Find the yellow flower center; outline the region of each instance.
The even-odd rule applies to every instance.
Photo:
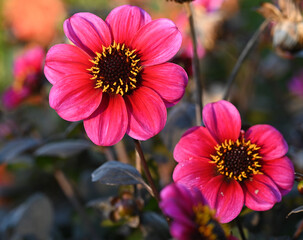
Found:
[[[261,171],[262,166],[260,163],[261,157],[258,151],[261,148],[254,144],[250,142],[252,141],[247,141],[243,138],[235,142],[231,140],[225,140],[222,144],[218,144],[215,148],[216,152],[215,155],[211,155],[212,160],[211,163],[216,163],[217,167],[217,172],[229,178],[233,178],[238,181],[242,181],[245,179],[249,179],[252,175],[257,174],[263,174]]]
[[[107,47],[103,47],[102,53],[96,52],[96,56],[93,60],[89,60],[94,64],[90,69],[86,69],[92,74],[91,80],[95,81],[95,88],[101,88],[103,92],[106,92],[110,94],[119,94],[122,96],[125,94],[129,94],[135,89],[139,87],[141,83],[141,73],[142,67],[140,64],[140,59],[137,54],[135,49],[131,50],[124,45],[126,44],[121,44],[114,41],[113,44]]]

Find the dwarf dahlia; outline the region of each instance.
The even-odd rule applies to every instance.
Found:
[[[122,139],[125,133],[138,140],[145,140],[159,133],[164,127],[167,115],[166,108],[175,105],[183,96],[188,79],[186,73],[180,66],[166,62],[176,54],[181,44],[181,34],[173,22],[167,19],[152,20],[148,13],[138,7],[125,5],[116,8],[109,14],[105,21],[90,13],[77,13],[64,22],[64,31],[66,35],[76,46],[65,44],[54,45],[49,51],[46,58],[45,71],[46,77],[53,86],[50,92],[50,106],[55,109],[62,118],[69,121],[76,121],[83,120],[86,133],[93,142],[98,145],[113,145]]]
[[[185,187],[179,184],[174,184],[174,183],[165,187],[161,192],[161,198],[160,207],[165,215],[171,218],[170,227],[171,236],[178,240],[218,240],[237,240],[227,232],[219,223],[215,216],[215,211],[210,208],[206,203],[202,195],[199,191],[190,191]]]
[[[238,110],[229,102],[223,100],[215,103],[207,104],[203,111],[203,120],[206,127],[200,126],[189,129],[182,137],[176,146],[174,152],[174,157],[178,163],[174,170],[173,177],[174,181],[181,183],[189,188],[198,188],[206,199],[212,208],[216,209],[217,215],[221,222],[228,222],[234,219],[240,212],[244,204],[250,209],[258,211],[267,210],[273,207],[273,205],[281,200],[281,196],[286,194],[291,190],[294,180],[294,168],[289,158],[285,156],[288,150],[288,146],[283,137],[276,129],[269,125],[257,125],[250,127],[247,131],[241,130],[241,119]]]

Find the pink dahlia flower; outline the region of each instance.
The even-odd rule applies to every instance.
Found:
[[[225,0],[195,0],[193,3],[194,6],[206,8],[204,9],[209,12],[219,10],[222,5]]]
[[[166,215],[171,219],[170,228],[171,235],[178,240],[193,240],[191,239],[200,240],[211,240],[218,239],[222,240],[227,239],[237,239],[229,235],[229,232],[221,226],[215,216],[215,211],[209,208],[202,195],[199,191],[190,191],[185,187],[179,184],[174,184],[174,183],[165,187],[161,192],[161,198],[160,207],[165,215]]]
[[[159,133],[165,125],[167,115],[166,108],[175,105],[183,96],[188,79],[186,73],[180,66],[166,62],[176,54],[180,47],[182,39],[179,31],[173,22],[167,19],[152,20],[148,13],[138,7],[125,5],[113,9],[104,21],[100,18],[90,13],[77,13],[64,22],[64,31],[66,35],[75,45],[61,44],[53,46],[47,54],[45,66],[45,74],[50,83],[53,84],[49,98],[51,107],[64,119],[70,121],[76,121],[83,120],[87,135],[96,145],[112,145],[121,140],[126,133],[133,138],[140,140],[145,140]]]
[[[34,91],[38,89],[41,84],[42,70],[45,54],[43,47],[37,46],[27,50],[19,56],[14,60],[13,69],[13,74],[14,80],[12,86],[10,87],[3,93],[2,97],[4,108],[11,109],[15,108],[34,92]]]
[[[241,128],[241,119],[238,110],[229,102],[224,100],[206,105],[203,111],[203,120],[206,127],[200,126],[194,127],[188,130],[182,137],[176,146],[174,152],[174,157],[178,163],[174,170],[173,177],[174,181],[181,183],[190,189],[195,188],[199,188],[211,207],[215,209],[221,222],[228,222],[234,219],[240,212],[244,204],[252,210],[261,211],[271,209],[276,202],[281,201],[281,197],[289,192],[293,186],[294,178],[294,168],[289,158],[285,156],[288,150],[288,146],[283,137],[276,129],[269,125],[257,125],[250,127],[245,133]]]

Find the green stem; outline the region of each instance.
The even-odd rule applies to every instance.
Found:
[[[232,84],[233,84],[240,67],[252,48],[255,44],[257,40],[260,35],[264,30],[268,24],[269,22],[268,20],[264,20],[260,26],[248,42],[243,50],[240,55],[229,77],[227,81],[227,84],[225,93],[223,98],[224,100],[228,100],[230,93]]]
[[[144,156],[140,142],[138,140],[134,139],[135,146],[137,153],[138,153],[141,160],[141,163],[145,174],[148,182],[151,188],[154,195],[154,196],[159,203],[160,199],[160,196],[157,190],[153,180],[150,172],[146,161]]]
[[[188,17],[190,26],[191,37],[193,46],[193,64],[194,72],[193,70],[195,84],[196,96],[196,124],[201,127],[202,121],[203,100],[202,92],[203,88],[203,84],[204,85],[202,80],[200,80],[201,76],[200,63],[198,56],[197,47],[197,36],[195,28],[194,21],[193,11],[191,6],[189,2],[186,2],[185,5],[188,13]]]

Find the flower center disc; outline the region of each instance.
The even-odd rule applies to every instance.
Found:
[[[238,139],[235,143],[231,140],[225,140],[225,142],[220,145],[219,144],[215,147],[216,153],[215,155],[211,155],[212,161],[217,164],[217,172],[229,178],[233,178],[236,180],[241,181],[250,177],[254,174],[262,174],[261,169],[262,166],[260,165],[259,161],[262,157],[260,156],[258,151],[260,148],[255,144],[251,144],[250,140],[246,142],[243,137],[242,141]]]
[[[210,240],[223,239],[227,239],[225,229],[220,226],[215,217],[215,211],[211,209],[206,205],[199,204],[195,206],[193,206],[193,211],[195,216],[195,222],[197,225],[199,233],[200,236],[192,236],[191,240],[192,239],[201,239]]]
[[[123,44],[118,43],[114,42],[113,44],[108,47],[103,47],[102,53],[96,52],[96,56],[93,60],[89,60],[94,64],[90,69],[86,69],[94,76],[90,79],[95,81],[95,88],[101,88],[103,92],[106,92],[112,94],[119,94],[122,96],[125,94],[129,94],[135,89],[140,86],[141,81],[141,77],[140,72],[142,70],[142,66],[140,66],[140,58],[136,55],[136,50],[132,50],[132,51]]]

